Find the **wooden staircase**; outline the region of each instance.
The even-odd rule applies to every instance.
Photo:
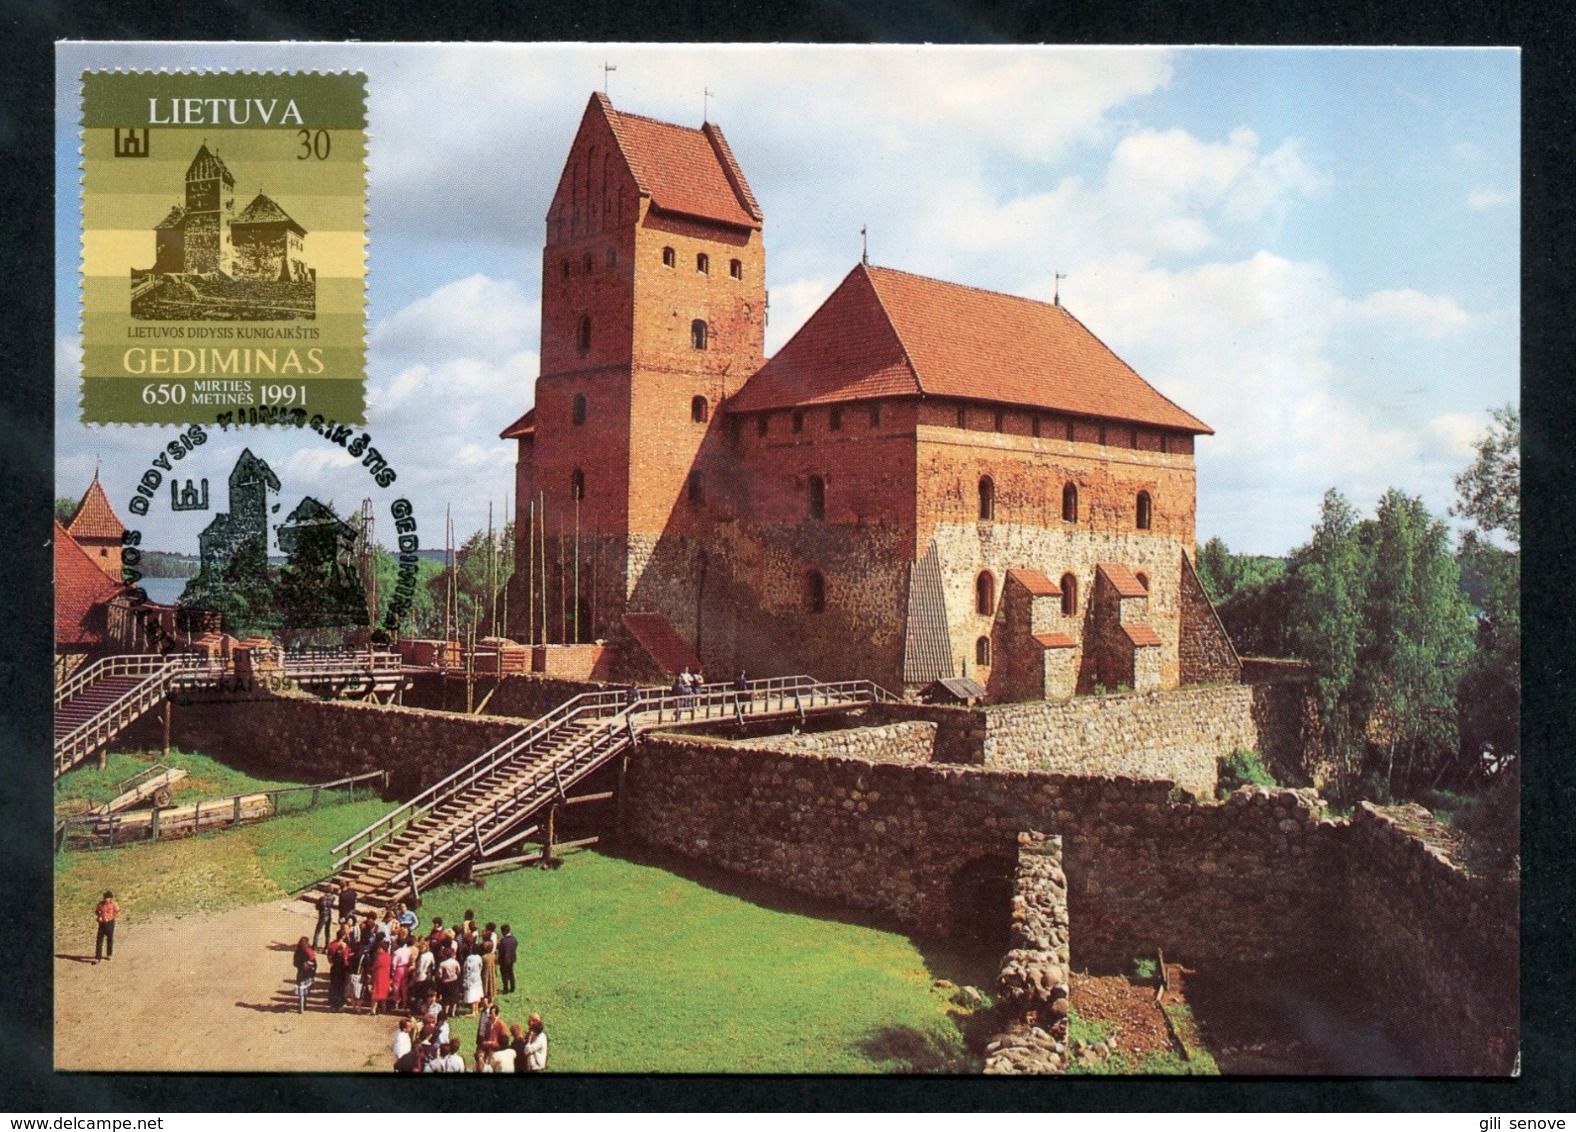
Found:
[[[425,889],[524,840],[539,829],[538,819],[551,804],[565,801],[568,791],[633,747],[641,732],[733,720],[739,722],[798,717],[843,710],[891,698],[881,688],[865,680],[826,685],[805,676],[751,682],[746,690],[715,684],[688,696],[659,691],[587,693],[570,700],[339,845],[333,875],[304,892],[301,898],[314,902],[329,880],[354,886],[361,908],[378,912],[398,900],[418,899]]]

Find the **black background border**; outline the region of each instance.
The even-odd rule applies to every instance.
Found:
[[[1253,3],[1082,5],[966,0],[817,0],[793,5],[782,0],[527,0],[489,5],[360,3],[350,0],[214,0],[210,4],[0,1],[0,312],[0,496],[8,505],[4,635],[0,639],[0,746],[7,762],[0,794],[0,904],[8,913],[0,965],[0,1110],[68,1112],[514,1110],[748,1111],[1070,1110],[1171,1111],[1354,1110],[1534,1112],[1576,1108],[1576,997],[1573,991],[1572,914],[1576,907],[1576,767],[1566,717],[1576,704],[1576,609],[1561,571],[1574,563],[1572,452],[1576,431],[1571,252],[1576,189],[1570,154],[1576,133],[1573,21],[1559,3],[1399,2]],[[54,274],[54,40],[207,40],[1106,43],[1317,45],[1506,45],[1522,47],[1522,331],[1524,538],[1522,1077],[1511,1081],[1387,1079],[1136,1080],[753,1077],[541,1077],[530,1084],[478,1077],[448,1079],[311,1075],[56,1074],[52,1068],[50,783],[45,756],[51,730]],[[106,1001],[101,1026],[105,1043],[158,1041],[160,1035],[127,1031]],[[216,942],[215,973],[223,977],[223,940]]]

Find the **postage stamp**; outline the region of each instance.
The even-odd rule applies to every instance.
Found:
[[[56,167],[82,191],[59,209],[57,297],[55,1065],[73,1071],[868,1073],[1511,1076],[1519,1065],[1518,64],[1514,53],[406,44],[69,44],[58,47]],[[103,1006],[159,1042],[103,1041]],[[198,970],[222,939],[223,979]]]
[[[82,418],[93,423],[173,424],[212,419],[219,407],[257,411],[302,409],[344,421],[361,421],[364,414],[366,145],[365,77],[356,73],[96,72],[83,74],[81,132]]]

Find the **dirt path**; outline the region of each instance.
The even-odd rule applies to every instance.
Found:
[[[209,916],[193,916],[148,922],[124,921],[118,926],[114,961],[93,963],[91,934],[59,944],[55,961],[56,1068],[63,1070],[124,1071],[390,1071],[394,1019],[330,1013],[326,1005],[326,959],[304,1014],[297,1012],[291,959],[296,940],[312,932],[316,913],[303,902],[280,900]]]

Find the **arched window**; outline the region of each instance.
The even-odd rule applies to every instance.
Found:
[[[691,323],[691,336],[692,348],[698,350],[706,350],[708,341],[708,328],[705,320],[697,319]]]
[[[976,580],[976,610],[979,615],[990,616],[995,613],[995,581],[993,575],[988,571],[981,571]]]
[[[1142,530],[1150,530],[1152,525],[1152,502],[1150,494],[1146,491],[1139,491],[1136,500],[1136,528]]]
[[[587,416],[587,397],[583,394],[575,394],[572,405],[572,424],[578,426],[584,424]]]
[[[664,247],[662,250],[662,263],[664,267],[671,268],[675,266],[676,258],[674,249],[670,247]]]
[[[583,258],[583,272],[588,274],[592,272],[593,268],[593,258],[592,253],[588,251]]]
[[[805,605],[808,612],[813,613],[823,613],[826,606],[826,589],[824,577],[819,570],[813,569],[805,575]]]
[[[691,407],[692,422],[699,423],[704,423],[708,420],[709,412],[709,405],[705,396],[697,395],[692,398]]]
[[[825,481],[819,476],[810,476],[808,483],[808,489],[809,497],[808,508],[809,518],[822,521],[825,517]]]
[[[589,352],[591,344],[591,320],[589,315],[584,315],[580,318],[578,337],[578,348],[581,353]]]
[[[1064,486],[1062,497],[1062,518],[1064,522],[1076,523],[1078,519],[1078,493],[1075,483],[1069,482]]]
[[[802,433],[804,425],[804,413],[801,411],[795,411],[792,415],[791,421],[792,423],[792,432],[797,433]]]
[[[738,258],[730,260],[730,276],[734,279],[742,279],[742,263]]]
[[[571,496],[573,501],[582,501],[585,496],[585,475],[582,469],[577,468],[572,471],[571,484]]]
[[[987,636],[980,636],[976,642],[976,664],[980,667],[988,667],[992,664],[991,653],[991,639]]]
[[[768,435],[769,427],[769,414],[761,413],[757,419],[757,436],[764,437]]]
[[[829,431],[840,431],[842,426],[842,408],[833,406],[829,413]]]
[[[704,502],[702,475],[700,471],[696,470],[690,472],[688,478],[688,502],[692,505],[698,505]]]
[[[995,486],[992,477],[988,475],[980,477],[978,487],[978,516],[981,521],[987,521],[995,519]]]
[[[1063,575],[1060,581],[1060,588],[1062,592],[1062,615],[1067,616],[1074,616],[1078,611],[1078,578],[1070,572]]]
[[[1150,590],[1150,580],[1146,573],[1142,572],[1137,572],[1135,576],[1139,583],[1146,593]]]
[[[709,274],[709,256],[705,253],[698,253],[696,257],[696,271],[703,274]]]

